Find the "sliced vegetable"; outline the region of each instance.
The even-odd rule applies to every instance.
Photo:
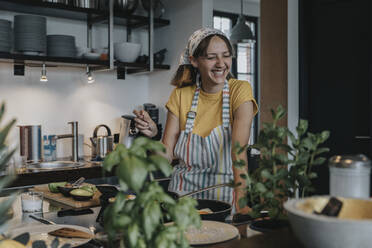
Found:
[[[55,193],[59,193],[58,186],[63,187],[68,183],[66,182],[52,182],[54,183],[49,183],[48,186],[50,192]]]

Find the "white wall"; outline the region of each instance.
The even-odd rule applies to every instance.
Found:
[[[173,88],[170,84],[171,79],[177,69],[180,54],[186,46],[189,36],[196,30],[204,26],[209,26],[212,20],[206,20],[202,15],[209,15],[212,17],[212,9],[206,9],[206,6],[213,6],[212,0],[179,0],[177,1],[171,0],[164,1],[167,10],[164,17],[170,20],[171,25],[157,30],[155,34],[156,51],[166,47],[168,51],[166,56],[165,63],[171,65],[171,70],[167,71],[157,71],[151,74],[149,81],[149,101],[161,107],[160,110],[160,119],[163,124],[165,123],[166,115],[166,110],[164,107]]]
[[[91,137],[95,126],[102,123],[106,124],[115,132],[119,132],[119,120],[121,115],[131,113],[133,109],[148,101],[148,83],[149,77],[145,75],[127,75],[125,80],[116,80],[116,71],[110,72],[100,72],[94,73],[95,83],[90,85],[86,84],[85,68],[61,67],[47,67],[48,82],[44,84],[39,81],[41,67],[26,67],[25,76],[13,76],[13,63],[0,63],[0,102],[6,101],[8,111],[5,118],[17,117],[17,125],[42,124],[42,134],[62,134],[71,132],[71,128],[67,121],[79,121],[79,133],[85,134],[85,141],[90,144],[89,137]],[[74,35],[78,46],[87,46],[86,29],[86,23],[78,21],[47,17],[47,34],[67,34]],[[103,25],[93,28],[93,47],[100,47],[107,46],[107,29]],[[68,138],[58,142],[57,156],[66,156],[71,154],[71,142]],[[143,48],[142,54],[147,52],[146,39],[142,38],[147,34],[144,30],[133,32],[133,41],[141,41]],[[127,38],[125,28],[116,28],[114,35],[114,42],[123,41]],[[11,131],[9,142],[13,146],[17,146],[19,137],[17,127]],[[13,21],[13,13],[1,11],[0,18]],[[85,146],[85,154],[90,154],[89,148]]]
[[[213,0],[180,0],[176,1],[165,0],[166,13],[163,17],[170,20],[171,25],[155,30],[155,52],[163,48],[168,48],[164,64],[171,64],[171,70],[160,70],[150,73],[131,75],[126,75],[126,80],[116,80],[116,72],[100,72],[94,73],[95,83],[90,85],[86,84],[85,69],[68,67],[47,68],[48,84],[39,83],[40,68],[26,68],[25,76],[13,76],[13,63],[0,63],[0,101],[6,101],[8,110],[6,116],[6,120],[16,116],[18,125],[33,124],[41,124],[43,134],[61,134],[70,132],[70,127],[66,122],[74,120],[79,121],[80,133],[84,133],[86,142],[90,143],[88,138],[92,136],[94,127],[99,124],[104,123],[111,127],[113,132],[119,132],[119,120],[121,115],[131,113],[133,109],[138,108],[144,103],[151,102],[160,107],[160,120],[164,125],[166,113],[164,106],[173,87],[169,83],[173,74],[177,68],[179,56],[192,32],[203,26],[212,26]],[[86,47],[86,24],[78,21],[53,18],[47,17],[47,24],[48,34],[71,34],[75,36],[77,45]],[[107,45],[107,29],[103,26],[93,28],[93,48]],[[133,41],[140,41],[143,45],[142,55],[148,51],[146,30],[133,32]],[[70,140],[57,141],[59,146],[57,156],[65,156],[70,155]],[[114,41],[122,41],[126,39],[125,27],[116,27],[114,35]],[[17,129],[13,129],[9,140],[12,146],[16,146],[19,138]],[[13,20],[13,13],[5,12],[0,12],[0,18]],[[85,154],[89,156],[90,150],[85,146]]]

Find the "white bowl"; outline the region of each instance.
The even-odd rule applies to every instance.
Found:
[[[98,60],[100,58],[100,54],[98,53],[86,52],[88,53],[84,53],[83,56],[85,59],[94,60]]]
[[[122,62],[135,62],[139,55],[140,55],[141,49],[141,44],[137,43],[123,42],[119,43],[115,43],[114,46],[114,58]]]
[[[346,248],[357,247],[363,248],[372,247],[372,200],[367,200],[352,198],[337,198],[344,203],[338,218],[321,215],[312,214],[312,210],[320,211],[328,202],[330,196],[317,196],[290,200],[285,203],[284,206],[288,213],[289,220],[293,231],[297,238],[302,242],[305,247],[312,248]]]

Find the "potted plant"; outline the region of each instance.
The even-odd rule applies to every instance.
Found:
[[[200,217],[195,207],[197,203],[194,199],[186,197],[182,198],[177,201],[164,192],[161,186],[154,179],[152,175],[154,171],[160,170],[164,175],[168,176],[172,173],[172,168],[167,159],[160,154],[165,152],[165,148],[160,142],[149,139],[145,137],[140,137],[135,140],[130,148],[126,148],[124,145],[120,144],[105,159],[103,168],[107,171],[115,170],[120,184],[120,190],[115,199],[104,211],[104,227],[106,232],[111,240],[116,239],[120,241],[120,247],[124,247],[129,248],[134,247],[138,248],[147,247],[189,247],[188,243],[184,235],[185,230],[190,226],[201,226]],[[133,200],[127,200],[125,192],[131,189],[137,197]],[[172,224],[164,224],[165,220],[171,220]]]
[[[312,170],[314,166],[322,165],[327,158],[320,156],[330,150],[324,147],[319,146],[326,141],[330,135],[329,131],[323,131],[315,134],[308,132],[308,122],[301,119],[296,129],[297,135],[293,134],[287,127],[279,126],[278,121],[284,117],[286,112],[282,106],[278,106],[276,111],[272,110],[273,123],[264,123],[258,137],[257,143],[250,147],[260,151],[260,157],[258,161],[258,167],[255,171],[240,175],[246,180],[247,190],[247,195],[239,200],[240,206],[249,205],[252,209],[250,215],[254,218],[260,217],[263,211],[267,211],[268,216],[271,220],[263,222],[275,226],[280,226],[286,222],[287,217],[284,209],[283,204],[288,198],[298,197],[304,197],[314,190],[313,189],[311,180],[317,177],[317,174]],[[243,147],[236,143],[233,151],[237,154],[246,151],[247,146]],[[233,165],[240,167],[245,166],[244,160],[236,160]]]

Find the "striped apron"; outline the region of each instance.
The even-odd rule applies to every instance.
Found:
[[[206,137],[202,137],[196,134],[192,133],[195,117],[197,112],[197,108],[200,91],[200,83],[197,79],[197,86],[193,98],[191,108],[187,115],[186,125],[185,130],[181,132],[175,147],[174,152],[175,157],[179,159],[180,163],[174,167],[171,181],[169,187],[169,191],[175,192],[181,195],[185,194],[189,192],[218,184],[231,182],[233,179],[233,175],[231,155],[231,139],[230,111],[229,87],[226,80],[223,87],[222,118],[223,124],[213,129],[211,133]],[[208,199],[224,201],[229,203],[234,206],[233,202],[234,198],[233,188],[229,187],[222,187],[217,189],[209,190],[192,196],[199,199]]]

